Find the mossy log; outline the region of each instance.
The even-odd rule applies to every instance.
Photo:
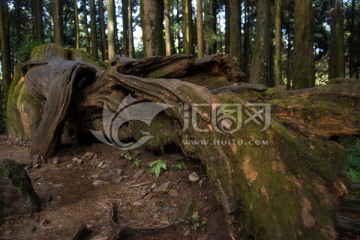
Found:
[[[255,88],[248,91],[232,92],[219,91],[217,95],[213,95],[208,88],[188,82],[190,75],[179,80],[170,78],[144,78],[137,76],[123,74],[124,68],[119,68],[119,64],[114,64],[103,73],[94,66],[83,62],[73,62],[65,58],[54,60],[50,58],[33,60],[46,61],[46,65],[31,64],[25,75],[21,89],[26,98],[18,96],[10,102],[18,102],[14,107],[19,114],[12,117],[25,129],[33,140],[31,148],[32,155],[39,153],[49,158],[55,143],[61,136],[61,129],[66,123],[79,132],[94,130],[101,131],[103,127],[103,113],[104,105],[112,112],[116,112],[118,107],[129,94],[139,102],[155,102],[174,106],[158,114],[149,127],[136,121],[132,121],[120,128],[118,134],[120,139],[138,139],[142,137],[141,130],[148,132],[154,136],[146,145],[151,149],[160,149],[167,145],[175,145],[187,156],[201,160],[217,198],[223,204],[230,235],[234,240],[243,237],[266,239],[335,239],[334,214],[339,198],[348,191],[342,182],[343,172],[341,159],[345,159],[346,151],[337,143],[328,139],[340,135],[351,135],[359,133],[359,111],[360,83],[356,82],[333,85],[293,92],[277,89],[262,89],[262,94]],[[253,120],[234,133],[218,132],[214,127],[225,130],[229,127],[228,122],[220,122],[214,126],[211,120],[213,108],[219,104],[241,104],[244,110],[251,112],[255,110],[248,102],[265,102],[273,104],[271,125],[265,130]],[[197,126],[207,132],[197,131],[192,125],[183,131],[185,123],[183,113],[191,104],[205,104],[212,107],[195,109],[193,113],[197,115]],[[239,143],[239,141],[259,140],[267,143],[259,146]],[[337,119],[333,124],[315,124],[326,117]],[[187,144],[191,141],[206,140],[209,144]],[[187,56],[173,56],[178,61],[189,61]],[[32,82],[32,74],[45,77]],[[60,64],[56,68],[46,69],[53,64]],[[46,124],[40,124],[48,118],[53,120]],[[161,58],[158,65],[170,58]],[[140,65],[149,60],[137,60]],[[193,77],[201,75],[198,71]],[[25,104],[27,108],[18,108]],[[220,77],[212,74],[207,76]],[[161,67],[166,70],[166,64]],[[203,64],[200,59],[199,67]],[[132,59],[130,65],[135,63]]]

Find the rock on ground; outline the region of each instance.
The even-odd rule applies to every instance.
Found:
[[[40,199],[36,192],[35,192],[30,179],[27,173],[22,165],[18,163],[13,160],[5,159],[1,159],[0,162],[0,223],[4,218],[4,217],[16,214],[24,214],[39,210],[40,206]]]

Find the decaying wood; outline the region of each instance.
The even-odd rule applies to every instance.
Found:
[[[227,91],[235,93],[239,93],[243,92],[252,91],[263,92],[267,90],[268,88],[267,86],[260,84],[259,84],[239,83],[237,84],[236,84],[224,87],[213,89],[211,91],[212,94],[217,94],[227,92]]]
[[[115,112],[122,101],[129,94],[140,102],[156,102],[174,106],[160,114],[160,120],[155,120],[154,138],[147,145],[159,146],[169,142],[178,146],[185,155],[200,159],[205,167],[210,182],[214,187],[216,196],[223,206],[230,235],[234,240],[243,235],[261,239],[280,238],[286,239],[303,238],[330,239],[334,237],[334,223],[332,219],[337,200],[347,192],[339,177],[341,170],[332,167],[335,162],[345,155],[344,150],[332,141],[325,141],[319,137],[330,137],[339,134],[351,135],[359,132],[360,111],[354,112],[359,106],[359,84],[350,86],[341,84],[336,87],[323,87],[293,92],[270,90],[260,93],[266,89],[260,86],[251,86],[252,91],[244,92],[233,87],[228,87],[231,93],[221,90],[208,91],[215,88],[213,84],[205,88],[207,78],[219,78],[215,83],[238,79],[239,71],[235,75],[231,67],[232,63],[226,55],[216,55],[195,61],[192,65],[189,57],[183,56],[164,57],[139,60],[120,60],[101,74],[85,63],[72,62],[65,59],[54,61],[47,59],[48,65],[35,65],[29,69],[25,76],[24,94],[31,100],[26,108],[22,108],[24,98],[16,98],[16,106],[11,106],[19,112],[19,116],[12,119],[20,122],[24,129],[31,128],[33,142],[31,148],[32,154],[40,153],[50,157],[56,141],[60,137],[63,124],[67,121],[76,126],[78,131],[102,130],[103,107],[107,106],[109,110]],[[182,113],[184,105],[199,104],[215,105],[219,103],[241,103],[248,113],[255,110],[247,103],[252,100],[259,102],[269,102],[274,106],[273,111],[274,118],[269,128],[265,130],[255,122],[250,122],[235,133],[218,132],[213,129],[211,118],[213,108],[196,110],[198,125],[209,131],[200,132],[191,127],[183,131],[184,120]],[[228,144],[188,145],[185,141],[202,139],[213,141],[267,140],[269,144],[262,146],[239,145],[232,142]],[[125,132],[128,138],[139,139],[139,125],[131,123],[119,129],[119,136]],[[312,134],[301,136],[292,133],[297,129],[288,127],[293,124],[309,130]],[[179,79],[165,78],[142,78],[149,76],[170,76],[172,68]],[[326,116],[337,121],[332,124],[322,123]],[[29,112],[36,112],[37,121],[29,120]],[[342,131],[324,132],[324,128],[343,129]],[[202,86],[192,84],[192,79],[201,80]],[[187,73],[183,78],[179,77],[185,68]],[[339,89],[335,98],[331,96]],[[218,123],[217,127],[223,127],[222,123]],[[177,66],[174,62],[183,62]]]

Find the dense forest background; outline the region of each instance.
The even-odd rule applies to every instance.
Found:
[[[106,65],[116,54],[126,57],[141,58],[156,55],[168,55],[181,53],[194,55],[198,57],[218,53],[227,53],[237,58],[240,70],[247,74],[243,81],[271,86],[285,85],[289,89],[298,89],[323,84],[327,79],[348,77],[359,78],[360,54],[360,2],[353,0],[306,0],[302,1],[284,0],[166,0],[159,1],[142,0],[0,0],[1,6],[0,12],[2,100],[0,106],[4,109],[6,96],[18,63],[26,60],[32,48],[43,43],[54,42],[63,46],[80,49],[92,56],[100,64]]]

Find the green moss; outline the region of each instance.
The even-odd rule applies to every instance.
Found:
[[[65,60],[68,58],[66,50],[59,45],[55,44],[44,44],[46,45],[41,45],[34,48],[32,51],[30,60],[33,61],[43,61],[52,58],[59,58]]]

